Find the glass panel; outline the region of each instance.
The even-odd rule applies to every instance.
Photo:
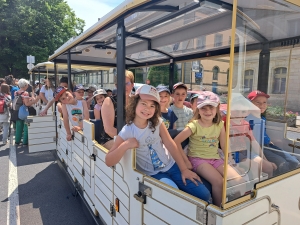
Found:
[[[144,51],[137,53],[135,53],[131,55],[127,55],[127,57],[140,62],[151,60],[156,60],[166,58],[168,57],[160,53],[153,51],[149,50],[151,51]]]
[[[211,6],[206,1],[206,4],[204,4],[200,7],[185,14],[177,17],[168,21],[141,32],[139,34],[145,37],[151,38],[171,31],[187,25],[197,21],[203,20],[209,17],[211,17],[225,12],[227,10],[223,9],[221,10],[217,8]],[[150,21],[145,21],[145,23],[141,23],[138,27],[142,26],[156,19],[161,17],[162,16],[158,14],[156,18],[154,13],[149,20]],[[186,6],[192,3],[194,3],[194,1],[191,1],[180,4],[179,8],[185,7]]]
[[[236,35],[238,36],[238,45],[235,50],[232,82],[233,88],[230,101],[225,105],[221,105],[222,114],[228,114],[227,109],[230,103],[230,119],[225,123],[229,123],[228,133],[229,137],[228,159],[227,186],[226,190],[225,203],[252,192],[257,182],[263,181],[298,168],[300,164],[300,151],[293,153],[294,147],[293,142],[285,136],[290,135],[285,124],[296,120],[296,112],[300,111],[300,101],[296,93],[300,93],[299,77],[300,53],[299,46],[288,46],[282,47],[281,39],[290,37],[294,34],[289,27],[293,27],[293,31],[298,32],[297,25],[288,22],[300,18],[300,8],[290,7],[284,4],[276,4],[270,1],[264,1],[263,6],[260,0],[255,0],[248,4],[244,0],[240,5],[240,10],[248,16],[244,18],[242,13],[238,13]],[[278,43],[274,49],[264,47],[258,51],[252,51],[248,35],[258,40],[260,35],[262,43]],[[244,21],[241,25],[238,20]],[[255,91],[248,95],[251,90]]]

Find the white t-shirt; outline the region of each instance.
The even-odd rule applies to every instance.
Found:
[[[173,166],[175,162],[171,155],[165,147],[162,142],[161,138],[159,134],[159,128],[162,122],[162,119],[160,119],[159,123],[154,132],[148,126],[143,129],[136,127],[133,123],[129,125],[125,125],[122,129],[118,134],[124,141],[130,138],[135,138],[139,142],[139,146],[136,150],[136,155],[137,169],[142,172],[148,175],[154,175],[160,172],[165,172],[169,170]]]
[[[53,91],[50,87],[48,90],[45,88],[45,85],[43,85],[40,91],[40,92],[45,94],[45,99],[46,97],[47,101],[51,101],[53,98]]]
[[[83,112],[83,108],[82,101],[78,100],[77,99],[77,104],[75,105],[70,104],[66,104],[66,107],[71,125],[75,126],[79,126],[82,125],[84,117]]]

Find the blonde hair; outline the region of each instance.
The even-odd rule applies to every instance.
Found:
[[[125,77],[127,77],[130,81],[133,85],[134,83],[134,75],[131,71],[127,70],[125,72]]]
[[[217,108],[215,117],[213,119],[213,123],[219,124],[222,120],[221,114],[220,111],[220,104],[215,108]],[[201,118],[201,117],[199,113],[199,109],[197,107],[192,118],[189,122],[192,122],[193,120],[197,120]]]

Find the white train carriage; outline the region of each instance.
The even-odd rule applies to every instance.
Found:
[[[124,68],[136,70],[144,67],[146,72],[156,65],[167,65],[169,72],[168,84],[172,87],[174,81],[178,78],[188,84],[194,92],[204,87],[220,94],[226,94],[227,114],[227,142],[224,156],[225,166],[231,164],[245,180],[237,185],[234,178],[228,178],[225,172],[223,181],[222,206],[215,206],[169,186],[138,171],[135,166],[135,150],[128,150],[121,161],[112,168],[105,165],[105,157],[108,150],[94,141],[98,124],[93,121],[84,121],[84,131],[73,134],[73,140],[68,142],[61,117],[57,118],[57,143],[56,147],[58,156],[64,163],[69,174],[82,192],[84,198],[95,216],[99,216],[104,224],[150,224],[185,224],[228,225],[255,224],[259,225],[290,224],[298,224],[300,219],[300,168],[294,168],[272,177],[263,172],[261,163],[251,159],[250,154],[254,152],[262,157],[262,151],[268,147],[264,145],[263,137],[264,127],[274,143],[288,154],[300,159],[299,141],[287,139],[285,113],[290,109],[299,109],[298,92],[300,86],[295,83],[299,79],[298,66],[300,34],[296,28],[300,20],[300,4],[294,0],[256,0],[252,1],[238,0],[217,1],[213,0],[188,1],[170,0],[126,0],[92,27],[57,50],[48,60],[68,64],[68,75],[71,80],[71,68],[77,64],[92,66],[117,67],[118,93],[124,93]],[[245,134],[241,133],[244,149],[235,148],[231,146],[235,137],[230,126],[233,121],[231,108],[234,104],[233,98],[235,94],[246,96],[248,91],[260,89],[270,95],[270,102],[284,109],[277,119],[271,118],[266,124],[248,107],[249,115],[246,119],[255,138],[255,143]],[[118,97],[118,131],[124,125],[123,97]],[[248,160],[242,161],[230,159],[233,154],[246,150]],[[178,77],[174,78],[174,71],[176,67],[181,69]],[[37,137],[43,132],[35,132],[37,140],[42,138]],[[281,150],[270,149],[275,152]]]

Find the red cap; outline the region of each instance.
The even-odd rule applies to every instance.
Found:
[[[251,101],[253,101],[256,97],[263,96],[267,98],[271,97],[267,94],[261,91],[257,90],[256,91],[252,91],[252,92],[248,94],[247,98]]]

